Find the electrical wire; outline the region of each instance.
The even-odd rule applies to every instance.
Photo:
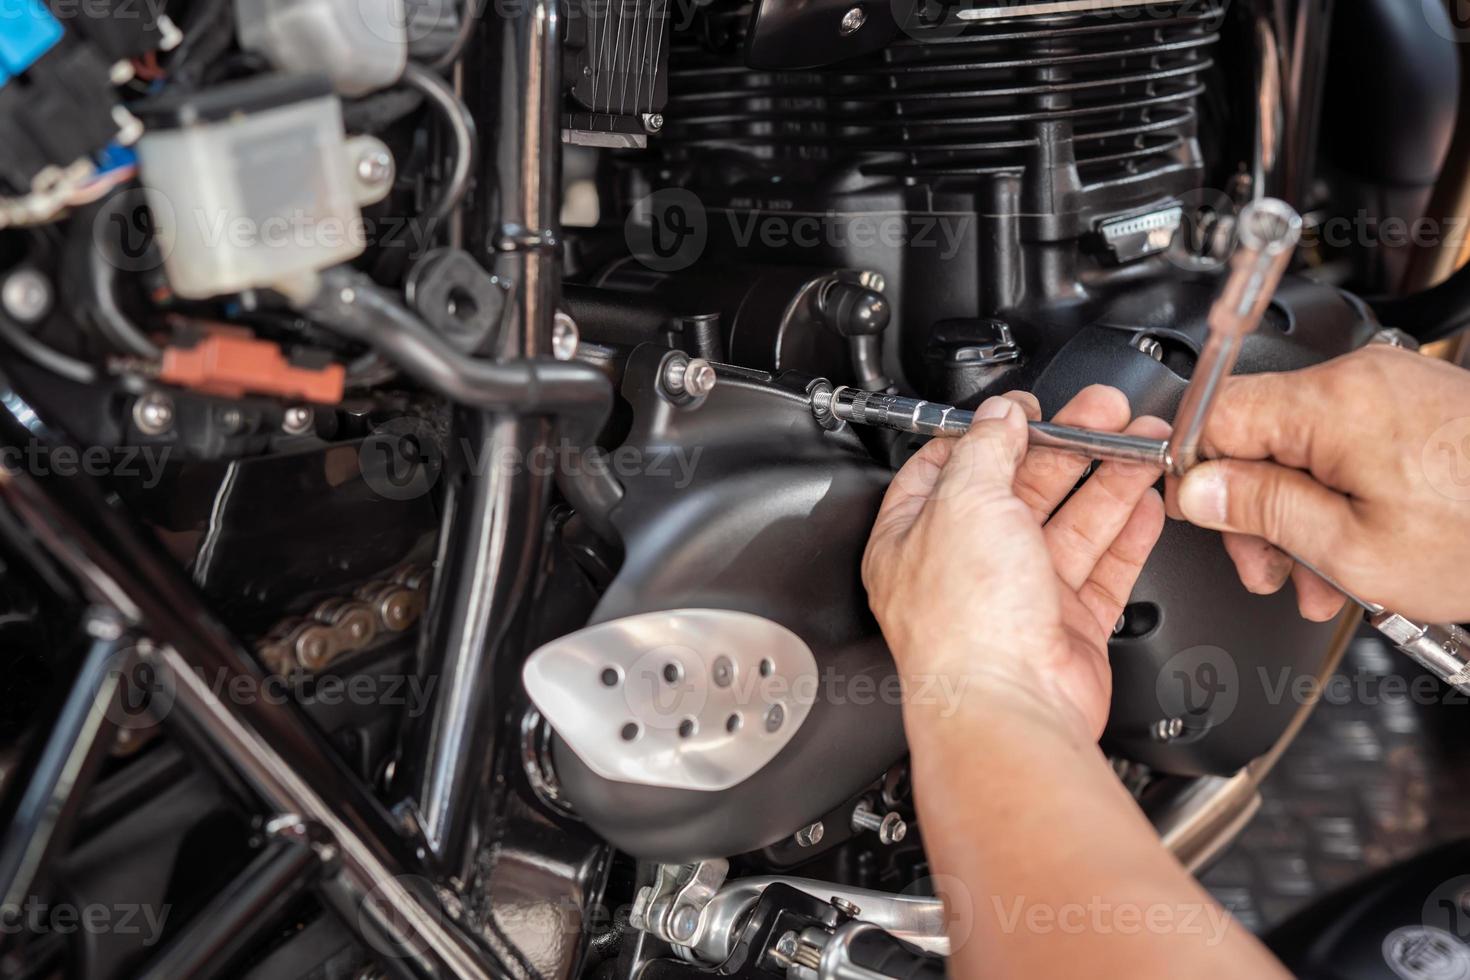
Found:
[[[466,106],[444,79],[428,68],[411,62],[405,67],[403,83],[421,94],[437,109],[444,121],[454,148],[452,168],[440,194],[419,218],[425,228],[431,231],[445,218],[449,216],[468,191],[477,150],[477,138],[474,120]]]
[[[83,384],[90,384],[97,380],[98,372],[92,365],[51,348],[33,336],[8,316],[0,315],[0,340],[42,368],[68,380]]]
[[[460,58],[473,35],[473,31],[481,16],[483,9],[483,0],[464,0],[461,12],[461,19],[454,37],[449,47],[427,64],[430,69],[437,72],[442,72],[453,66]]]

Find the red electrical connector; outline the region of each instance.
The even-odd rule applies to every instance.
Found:
[[[207,394],[236,399],[246,394],[269,395],[323,404],[336,404],[341,401],[346,373],[343,364],[332,363],[320,368],[308,368],[291,365],[276,343],[258,338],[247,331],[227,328],[213,328],[191,347],[165,347],[158,379],[166,383],[174,384]]]

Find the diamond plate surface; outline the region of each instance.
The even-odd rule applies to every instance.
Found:
[[[1232,849],[1202,879],[1207,888],[1247,926],[1258,933],[1269,930],[1313,900],[1361,876],[1448,840],[1470,837],[1470,780],[1464,776],[1464,758],[1453,751],[1470,719],[1470,698],[1442,686],[1375,636],[1360,636],[1349,648],[1321,703],[1262,787],[1263,807]]]

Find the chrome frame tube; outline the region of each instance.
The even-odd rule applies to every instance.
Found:
[[[458,887],[466,883],[484,829],[478,825],[485,775],[500,718],[495,705],[496,664],[517,641],[518,617],[535,575],[549,479],[498,471],[474,476],[452,491],[446,512],[440,580],[435,582],[420,669],[440,681],[432,710],[406,734],[397,785],[415,808],[432,865]],[[552,327],[560,296],[560,106],[562,17],[555,0],[529,0],[520,10],[483,21],[485,59],[467,67],[466,95],[496,121],[492,153],[484,154],[480,188],[495,187],[497,221],[471,225],[470,240],[484,244],[483,258],[513,287],[496,356],[503,361],[549,355]],[[550,421],[512,414],[460,413],[459,425],[488,459],[528,458],[551,438]],[[490,210],[483,201],[470,214],[483,215]]]
[[[344,924],[381,953],[384,967],[411,978],[498,976],[494,959],[445,914],[435,896],[411,888],[416,864],[401,827],[346,766],[295,703],[260,697],[224,702],[214,692],[234,690],[240,680],[259,691],[265,675],[248,652],[210,615],[184,570],[154,536],[86,474],[0,470],[0,501],[98,603],[117,610],[121,630],[131,628],[157,642],[137,652],[156,665],[159,685],[155,690],[165,722],[202,747],[201,758],[230,778],[236,775],[264,800],[272,817],[288,814],[326,834],[321,856],[331,860],[322,887],[324,899],[341,914]],[[74,683],[68,703],[78,707],[75,738],[58,738],[58,763],[46,769],[64,778],[80,771],[74,762],[81,747],[101,729],[95,685]],[[19,446],[34,438],[60,442],[0,372],[0,442]],[[7,851],[35,854],[52,823],[13,824],[7,831]],[[98,647],[88,659],[92,676],[118,678],[111,648]],[[55,799],[44,780],[25,783],[26,799]],[[25,878],[23,866],[0,884],[9,893]]]
[[[4,820],[0,846],[0,908],[21,908],[46,858],[64,846],[86,790],[111,747],[115,726],[107,715],[120,683],[119,658],[126,654],[119,621],[100,611],[94,614],[95,633],[66,678],[65,695],[50,713],[43,712],[32,724],[31,738],[15,770],[5,776],[0,820]]]

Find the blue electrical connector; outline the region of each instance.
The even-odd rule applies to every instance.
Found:
[[[64,29],[41,0],[9,0],[0,11],[0,85],[25,71],[60,40]]]

